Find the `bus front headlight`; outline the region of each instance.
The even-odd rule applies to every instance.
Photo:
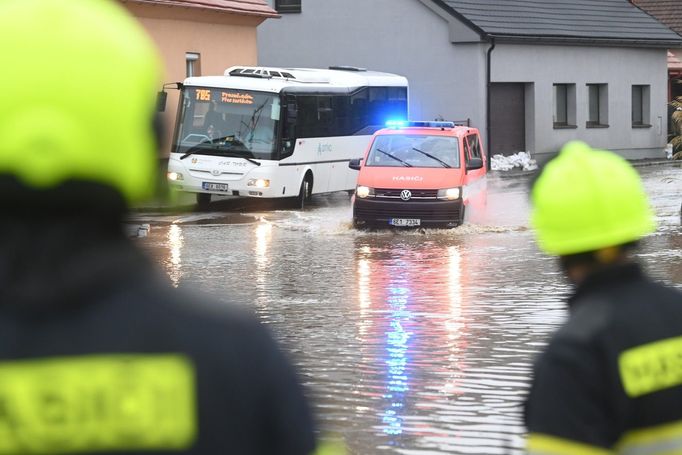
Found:
[[[175,172],[168,172],[167,175],[167,179],[171,181],[181,181],[183,180],[183,176],[181,173]]]
[[[258,178],[260,179],[251,179],[247,182],[247,186],[252,186],[258,188],[268,188],[270,185],[270,180],[268,179],[262,179]]]
[[[366,198],[372,196],[374,196],[374,189],[369,187],[363,186],[357,186],[356,191],[355,193],[357,197],[362,198]]]
[[[454,188],[442,189],[439,190],[437,195],[438,199],[451,200],[455,200],[461,197],[461,190],[458,186]]]

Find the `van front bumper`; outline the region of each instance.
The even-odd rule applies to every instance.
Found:
[[[462,198],[452,201],[415,201],[379,200],[371,198],[360,199],[356,197],[353,206],[353,224],[357,227],[392,227],[391,219],[418,219],[420,227],[456,227],[462,223],[464,210]]]

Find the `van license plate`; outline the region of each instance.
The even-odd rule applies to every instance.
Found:
[[[418,219],[414,219],[396,218],[391,218],[393,219],[389,219],[389,224],[395,226],[401,226],[405,227],[420,226],[422,220]]]
[[[216,183],[202,182],[202,189],[210,191],[221,191],[225,192],[228,191],[228,184]]]

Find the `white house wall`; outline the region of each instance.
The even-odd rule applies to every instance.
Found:
[[[282,14],[282,19],[268,20],[258,28],[259,64],[271,66],[327,67],[333,65],[350,65],[407,76],[410,86],[410,119],[433,119],[440,117],[451,120],[471,119],[474,126],[485,128],[485,52],[487,44],[451,44],[451,34],[456,29],[441,15],[416,0],[304,0],[301,14]]]
[[[665,49],[647,49],[604,47],[569,46],[517,45],[502,44],[497,46],[493,52],[492,67],[492,82],[534,82],[526,86],[526,142],[531,151],[541,155],[555,152],[568,140],[579,138],[595,146],[617,151],[627,158],[663,157],[666,139],[667,91],[666,55]],[[576,83],[576,129],[553,129],[553,87],[554,83]],[[586,128],[588,112],[587,83],[608,84],[608,128]],[[633,128],[631,120],[631,85],[650,85],[650,118],[651,128]]]

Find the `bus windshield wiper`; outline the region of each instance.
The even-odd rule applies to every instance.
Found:
[[[224,151],[216,149],[205,149],[204,145],[213,144],[220,144],[229,139],[228,143],[232,146],[235,144],[244,145],[241,141],[237,140],[234,135],[224,136],[225,137],[216,138],[210,141],[204,141],[189,148],[180,158],[182,160],[193,154],[199,154],[240,158],[244,159],[253,164],[261,167],[261,163],[249,157],[240,155],[235,153],[230,153],[228,149]]]
[[[182,160],[188,157],[193,154],[200,152],[206,152],[205,146],[208,145],[219,143],[231,138],[234,138],[234,135],[231,135],[222,137],[218,138],[215,138],[208,141],[203,141],[189,148],[185,152],[180,158]],[[215,154],[213,153],[204,153],[207,154]]]
[[[439,162],[442,166],[447,168],[451,168],[451,166],[442,160],[432,155],[417,148],[412,147],[412,150],[416,151],[430,158]]]
[[[408,167],[412,167],[412,165],[399,158],[394,155],[379,148],[376,148],[375,150],[401,163],[405,166]]]

